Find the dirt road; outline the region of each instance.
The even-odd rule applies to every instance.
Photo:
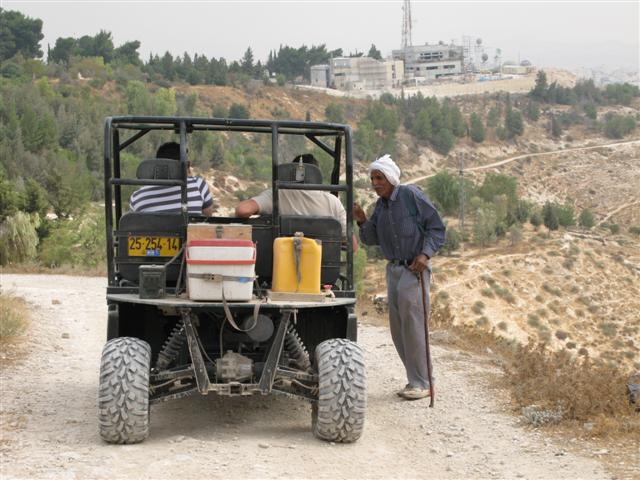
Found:
[[[349,478],[609,478],[597,460],[579,457],[565,450],[566,446],[546,439],[541,433],[520,428],[517,419],[509,414],[505,394],[489,387],[488,376],[496,370],[489,362],[434,344],[434,358],[437,381],[437,407],[429,410],[427,401],[403,402],[393,392],[404,383],[400,365],[386,328],[362,325],[360,336],[368,367],[368,408],[365,433],[359,442],[349,445],[336,445],[315,440],[310,433],[310,406],[300,401],[282,397],[244,398],[192,397],[152,407],[151,437],[142,444],[125,446],[106,445],[98,437],[96,413],[98,368],[106,329],[105,278],[32,275],[1,275],[2,288],[28,300],[34,308],[29,338],[21,347],[28,351],[23,359],[9,364],[0,374],[2,393],[0,411],[0,475],[3,479],[26,478],[82,479],[89,478]]]

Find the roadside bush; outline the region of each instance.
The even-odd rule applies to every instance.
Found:
[[[364,284],[365,270],[367,262],[367,251],[363,248],[359,248],[357,252],[355,252],[354,259],[354,280],[358,296],[364,294]]]
[[[585,209],[580,213],[579,220],[579,224],[580,226],[588,229],[592,228],[595,224],[595,221],[592,213],[589,209]]]
[[[15,264],[35,259],[39,240],[37,230],[40,224],[40,218],[38,214],[28,214],[22,211],[18,211],[13,215],[5,219],[0,226],[0,265]]]
[[[60,220],[52,227],[50,235],[43,240],[40,251],[39,258],[46,267],[59,267],[63,265],[95,268],[105,264],[105,231],[101,212],[97,207],[70,220]]]
[[[0,292],[0,341],[5,340],[11,337],[15,337],[23,332],[28,321],[28,310],[25,300],[10,293]]]

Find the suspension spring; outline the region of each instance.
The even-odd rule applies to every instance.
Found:
[[[176,360],[180,351],[186,340],[186,335],[183,321],[180,321],[173,329],[158,355],[156,364],[156,368],[159,372],[165,370],[172,362]]]
[[[293,324],[289,324],[286,334],[285,341],[285,349],[290,354],[291,360],[295,367],[305,371],[309,370],[311,366],[309,355],[306,348],[297,333]]]

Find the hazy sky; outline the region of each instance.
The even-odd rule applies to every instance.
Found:
[[[141,40],[140,52],[145,61],[150,52],[162,54],[201,53],[207,56],[224,57],[229,61],[240,59],[247,47],[251,45],[256,60],[266,60],[269,51],[283,45],[293,46],[326,44],[327,49],[343,48],[344,52],[367,51],[373,42],[385,56],[401,44],[402,1],[119,1],[22,1],[2,0],[2,7],[44,20],[42,51],[59,37],[93,35],[102,29],[112,32],[115,46],[130,40]],[[413,22],[413,45],[455,40],[460,43],[463,34],[482,39],[491,58],[496,47],[502,49],[502,60],[529,60],[536,65],[572,68],[604,66],[609,69],[619,67],[638,69],[640,55],[639,0],[616,2],[562,1],[448,1],[415,1],[411,3]]]

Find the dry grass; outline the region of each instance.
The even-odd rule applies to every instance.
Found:
[[[456,325],[449,303],[436,301],[432,305],[431,322],[435,329],[446,329],[449,333],[446,342],[459,349],[472,352],[485,357],[489,348],[492,361],[503,368],[506,376],[496,382],[503,382],[511,393],[515,411],[535,419],[541,427],[558,423],[562,427],[576,428],[575,432],[601,437],[624,438],[640,435],[640,416],[629,402],[627,387],[629,373],[620,368],[590,358],[587,349],[583,347],[576,352],[577,345],[570,341],[566,343],[567,350],[551,351],[542,343],[531,343],[526,346],[519,345],[514,341],[505,339],[483,325]],[[560,330],[554,333],[559,339],[568,338],[567,333]],[[582,427],[585,421],[594,425],[588,432]],[[545,422],[543,417],[552,412],[553,421]],[[507,325],[503,323],[497,327],[501,330]],[[480,318],[475,321],[484,325]],[[530,314],[535,319],[537,314]]]
[[[21,298],[8,293],[0,293],[0,343],[16,337],[23,333],[29,320],[29,313],[26,302]]]
[[[596,427],[591,433],[599,435],[612,434],[640,434],[640,418],[629,401],[626,390],[629,375],[621,369],[589,358],[577,358],[565,350],[554,352],[548,350],[545,346],[531,343],[526,346],[517,348],[506,369],[506,379],[511,389],[515,403],[521,408],[533,405],[546,409],[562,409],[564,421],[593,422]]]

